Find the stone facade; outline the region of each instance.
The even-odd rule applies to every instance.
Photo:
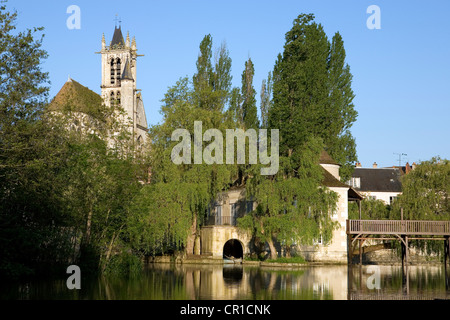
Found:
[[[212,205],[206,222],[206,226],[203,226],[201,230],[201,253],[204,255],[209,255],[215,258],[222,258],[224,254],[225,244],[231,240],[235,240],[234,246],[242,246],[242,254],[244,257],[250,255],[251,234],[237,227],[236,226],[236,219],[245,215],[248,210],[253,210],[255,203],[247,201],[245,188],[237,188],[229,191],[220,193],[215,201]]]
[[[220,193],[215,201],[212,209],[208,216],[206,226],[202,227],[201,232],[201,254],[208,255],[218,258],[224,256],[224,247],[228,240],[237,239],[242,246],[244,258],[254,252],[251,234],[236,227],[235,219],[242,216],[255,209],[257,204],[247,198],[245,188],[237,188],[224,192]],[[355,201],[355,195],[360,201],[362,197],[350,187],[340,181],[339,170],[340,166],[332,160],[328,154],[324,153],[321,157],[321,166],[323,167],[326,177],[323,184],[338,195],[338,201],[336,205],[336,211],[332,214],[332,219],[337,222],[338,228],[333,231],[331,243],[322,244],[322,239],[318,239],[314,245],[308,246],[293,246],[292,253],[297,253],[303,256],[309,261],[340,263],[347,263],[347,246],[346,223],[348,216],[348,201]],[[278,243],[274,243],[280,257],[284,255],[283,248]],[[352,199],[350,199],[349,192],[352,191]],[[264,251],[269,252],[267,244]]]
[[[147,122],[142,97],[136,85],[137,73],[137,59],[140,55],[137,54],[137,48],[135,38],[130,44],[130,39],[129,34],[124,42],[120,27],[115,29],[113,38],[109,46],[106,46],[105,37],[102,37],[102,50],[99,52],[102,58],[101,63],[102,76],[101,95],[106,105],[110,107],[113,103],[121,106],[125,112],[126,119],[122,119],[130,124],[130,130],[139,145],[145,145],[147,142]]]
[[[334,230],[333,233],[331,243],[325,245],[320,240],[312,246],[300,246],[296,248],[305,258],[306,260],[311,261],[330,262],[343,263],[347,262],[347,244],[346,225],[346,221],[348,218],[348,188],[329,187],[330,190],[336,192],[339,198],[337,204],[336,210],[332,217],[332,219],[338,223],[338,229]]]

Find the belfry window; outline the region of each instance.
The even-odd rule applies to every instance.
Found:
[[[111,92],[110,95],[110,105],[113,106],[115,105],[115,97],[114,92]]]
[[[118,58],[117,57],[116,64],[116,85],[120,85],[121,77],[121,60]]]
[[[110,81],[111,85],[115,84],[115,70],[116,68],[114,60],[112,58],[110,65]]]
[[[116,101],[117,105],[121,105],[121,95],[120,90],[118,93],[117,91],[116,97]]]

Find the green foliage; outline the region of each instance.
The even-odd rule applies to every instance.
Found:
[[[115,255],[107,262],[104,273],[106,276],[131,277],[137,276],[141,274],[143,269],[143,264],[142,259],[138,256],[129,251],[125,250]]]
[[[141,187],[139,180],[145,179],[145,160],[134,155],[126,129],[113,117],[119,111],[104,107],[98,98],[80,97],[90,103],[89,107],[95,109],[97,117],[89,114],[85,120],[95,129],[93,134],[88,130],[70,130],[74,121],[83,120],[73,116],[72,112],[75,107],[70,100],[66,101],[67,109],[56,113],[47,113],[47,74],[42,72],[40,64],[48,56],[41,48],[43,40],[34,40],[35,35],[42,28],[13,33],[17,14],[7,12],[3,5],[0,10],[0,27],[2,34],[0,41],[0,201],[0,276],[9,279],[16,279],[23,276],[62,273],[69,264],[77,263],[81,266],[89,266],[85,271],[98,269],[100,262],[107,263],[120,241],[127,241],[124,237],[129,203]],[[115,131],[114,147],[109,149],[106,137]]]
[[[267,128],[268,124],[268,118],[270,110],[272,106],[272,89],[273,83],[272,76],[272,72],[269,72],[267,80],[265,78],[262,82],[261,90],[260,95],[260,99],[261,121],[261,127],[263,128]]]
[[[191,145],[194,146],[194,121],[202,121],[203,134],[207,129],[213,128],[220,129],[225,137],[225,129],[234,127],[233,120],[220,110],[200,107],[197,103],[199,88],[189,82],[188,78],[182,78],[166,93],[161,110],[164,120],[162,124],[154,126],[150,129],[152,144],[151,152],[152,184],[144,187],[134,201],[130,213],[128,223],[129,227],[129,235],[134,247],[147,254],[157,254],[186,249],[190,237],[196,235],[198,226],[203,222],[206,211],[212,199],[221,191],[230,186],[237,176],[237,165],[182,164],[176,166],[171,159],[172,148],[179,142],[171,141],[171,135],[175,129],[186,128],[191,134]],[[211,96],[205,96],[206,102]],[[206,144],[203,141],[202,150]]]
[[[203,109],[222,112],[229,97],[229,93],[231,86],[232,77],[230,73],[231,69],[231,58],[224,42],[217,51],[215,58],[216,63],[213,68],[212,57],[212,39],[211,35],[206,35],[200,43],[200,53],[196,64],[197,68],[197,72],[193,77],[194,94],[193,96],[195,105]]]
[[[314,14],[305,15],[301,14],[294,22],[292,29],[286,33],[286,40],[283,53],[279,55],[274,68],[273,77],[273,105],[270,109],[268,120],[269,128],[279,128],[281,138],[280,153],[291,156],[311,135],[322,139],[326,148],[332,157],[344,166],[341,175],[345,181],[351,174],[352,162],[356,161],[356,151],[355,142],[349,130],[357,115],[352,102],[354,97],[351,87],[352,76],[348,67],[345,63],[345,52],[341,36],[337,33],[330,44],[321,24],[314,23]]]
[[[404,219],[413,220],[450,220],[450,203],[449,199],[450,191],[450,161],[446,159],[442,159],[438,157],[435,157],[430,160],[420,162],[409,174],[402,176],[402,193],[392,205],[391,219],[400,219],[400,208],[403,208],[404,215]],[[442,241],[413,241],[411,244],[417,247],[428,253],[437,252],[443,255],[443,248]]]
[[[266,260],[267,262],[282,263],[306,263],[306,260],[301,256],[298,256],[289,258],[284,257],[280,257],[276,259],[270,259]]]
[[[385,204],[382,200],[366,199],[361,201],[361,219],[366,220],[383,220],[390,219],[390,207]],[[359,220],[359,211],[358,204],[354,202],[349,202],[349,219]]]
[[[450,203],[449,199],[450,191],[450,161],[436,157],[428,161],[423,161],[413,170],[402,178],[402,194],[397,198],[395,215],[399,217],[399,207],[404,208],[404,218],[412,220],[450,220]]]
[[[322,237],[325,243],[331,240],[332,231],[338,226],[330,217],[335,208],[338,195],[321,186],[322,176],[322,170],[318,163],[319,156],[322,146],[319,140],[312,139],[303,145],[300,158],[294,161],[293,157],[280,157],[280,170],[276,176],[267,178],[256,175],[249,179],[247,185],[248,191],[258,204],[258,208],[250,214],[238,220],[238,226],[251,231],[259,240],[271,242],[275,239],[288,247],[294,243],[309,244]],[[271,253],[273,259],[276,255],[272,247]]]
[[[344,181],[351,176],[353,169],[353,163],[357,160],[356,155],[356,146],[355,141],[350,131],[352,124],[356,121],[357,113],[352,102],[355,96],[351,87],[353,75],[350,72],[350,67],[345,63],[346,53],[344,47],[344,43],[341,35],[337,32],[333,37],[330,50],[328,68],[329,77],[328,81],[329,99],[328,98],[326,125],[327,125],[327,135],[323,135],[325,146],[326,144],[329,153],[338,163],[342,164],[340,170],[340,174]]]
[[[243,101],[242,102],[242,117],[245,130],[251,129],[255,129],[255,130],[259,128],[259,122],[257,114],[256,99],[256,92],[253,86],[254,68],[253,63],[250,58],[245,63],[245,67],[244,71],[242,75],[242,84],[241,93]]]

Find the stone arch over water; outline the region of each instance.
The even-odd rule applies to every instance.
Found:
[[[243,258],[244,254],[244,246],[239,239],[231,239],[227,241],[226,241],[223,247],[223,257],[226,258],[232,258],[239,259]]]

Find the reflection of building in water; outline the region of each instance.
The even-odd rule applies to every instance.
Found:
[[[328,266],[297,268],[281,268],[277,269],[267,268],[246,267],[241,265],[182,265],[176,266],[176,271],[184,280],[187,299],[217,299],[224,300],[247,299],[280,299],[284,300],[295,299],[328,299],[343,300],[347,299],[347,266]]]
[[[250,281],[248,272],[244,272],[242,266],[213,265],[202,266],[198,265],[184,265],[179,267],[178,271],[183,273],[185,276],[185,282],[188,299],[217,299],[224,300],[243,299],[248,297],[250,293]]]

